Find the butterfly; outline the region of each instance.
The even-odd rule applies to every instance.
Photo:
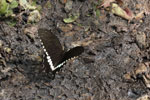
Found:
[[[41,27],[38,31],[38,34],[41,40],[40,40],[43,47],[44,53],[45,53],[44,60],[45,71],[47,72],[52,71],[54,71],[60,68],[69,60],[78,56],[84,52],[84,47],[82,46],[78,46],[71,49],[67,51],[63,50],[63,48],[57,36],[53,34],[50,30],[42,28]]]

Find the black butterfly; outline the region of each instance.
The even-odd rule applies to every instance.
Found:
[[[44,58],[44,62],[45,70],[46,72],[53,71],[54,71],[62,67],[66,62],[67,61],[73,58],[78,56],[82,53],[84,52],[84,48],[82,46],[78,46],[73,48],[66,52],[63,49],[61,44],[59,40],[50,30],[41,28],[41,29],[38,30],[38,35],[40,36],[41,42],[42,43],[45,54]]]

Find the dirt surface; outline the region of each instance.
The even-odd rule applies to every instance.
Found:
[[[113,15],[112,13],[108,11],[103,9],[99,9],[101,15],[97,17],[93,6],[98,2],[95,0],[73,0],[71,9],[66,7],[66,3],[62,2],[66,0],[52,0],[50,8],[43,7],[42,14],[42,20],[36,25],[16,25],[15,27],[11,27],[6,24],[2,21],[0,25],[0,100],[139,100],[139,98],[145,95],[150,95],[149,85],[150,81],[149,71],[150,65],[150,17],[147,15],[145,16],[139,21],[136,20],[128,21],[118,16]],[[46,28],[52,30],[59,38],[61,42],[65,49],[69,49],[76,46],[81,45],[85,47],[85,51],[82,55],[77,58],[73,60],[68,62],[61,70],[57,72],[53,80],[44,73],[39,71],[42,66],[42,58],[43,52],[39,38],[37,34],[37,29],[40,28]],[[130,9],[136,13],[138,10],[139,12],[143,9],[136,9],[136,4],[144,4],[145,0],[138,2],[138,0],[126,0],[126,3]],[[67,16],[72,13],[79,13],[80,17],[74,22],[69,24],[64,23],[63,19],[69,17]],[[147,67],[144,69],[139,69],[142,65]],[[44,5],[45,0],[41,3]],[[145,100],[150,100],[148,99],[142,99]]]

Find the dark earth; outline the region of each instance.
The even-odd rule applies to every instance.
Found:
[[[97,0],[72,0],[72,8],[68,9],[63,1],[66,0],[50,0],[51,7],[47,8],[43,6],[47,0],[42,0],[38,2],[43,7],[41,13],[42,17],[41,21],[36,24],[28,25],[22,22],[13,27],[6,24],[5,21],[1,20],[0,25],[0,100],[150,100],[150,90],[148,86],[150,83],[150,76],[148,77],[150,70],[150,18],[148,14],[139,20],[134,20],[129,21],[113,14],[110,12],[101,8],[98,8],[100,12],[100,16],[96,16],[94,5],[97,5]],[[63,47],[67,50],[76,46],[82,45],[85,49],[84,53],[77,58],[70,61],[57,72],[54,79],[47,75],[44,71],[40,71],[43,66],[42,61],[43,50],[37,34],[37,28],[46,28],[52,30],[53,33],[57,35],[60,40]],[[125,3],[134,13],[142,10],[142,7],[137,9],[135,4],[144,4],[145,0],[137,1],[139,0],[125,0]],[[75,13],[79,13],[80,17],[72,23],[68,24],[63,22],[63,19],[68,17],[69,14],[73,14]],[[147,70],[142,69],[141,71],[137,72],[136,69],[142,64],[147,65]],[[144,74],[147,75],[147,81],[145,83]],[[144,96],[148,97],[145,99],[138,99]]]

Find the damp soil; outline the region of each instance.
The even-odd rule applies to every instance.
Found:
[[[50,8],[43,7],[42,12],[42,20],[35,25],[26,25],[22,23],[13,27],[9,26],[3,21],[1,21],[0,28],[0,100],[136,100],[140,97],[144,95],[150,95],[150,91],[143,79],[142,74],[131,74],[133,75],[127,74],[134,72],[134,71],[140,63],[150,62],[150,20],[149,16],[145,16],[139,21],[136,20],[128,21],[118,16],[113,15],[108,11],[100,8],[100,16],[97,17],[93,6],[96,4],[96,0],[72,0],[72,8],[67,8],[63,2],[64,0],[52,0]],[[85,49],[84,53],[74,60],[68,61],[66,65],[61,68],[56,74],[54,79],[53,79],[43,71],[41,73],[40,69],[43,67],[42,60],[43,54],[43,50],[36,30],[39,28],[46,28],[52,31],[59,38],[64,49],[68,50],[76,46],[82,45]],[[63,19],[69,17],[67,16],[72,13],[79,13],[80,17],[74,22],[69,24],[64,23]],[[129,8],[135,11],[136,0],[128,2]],[[44,4],[45,0],[41,3]]]

